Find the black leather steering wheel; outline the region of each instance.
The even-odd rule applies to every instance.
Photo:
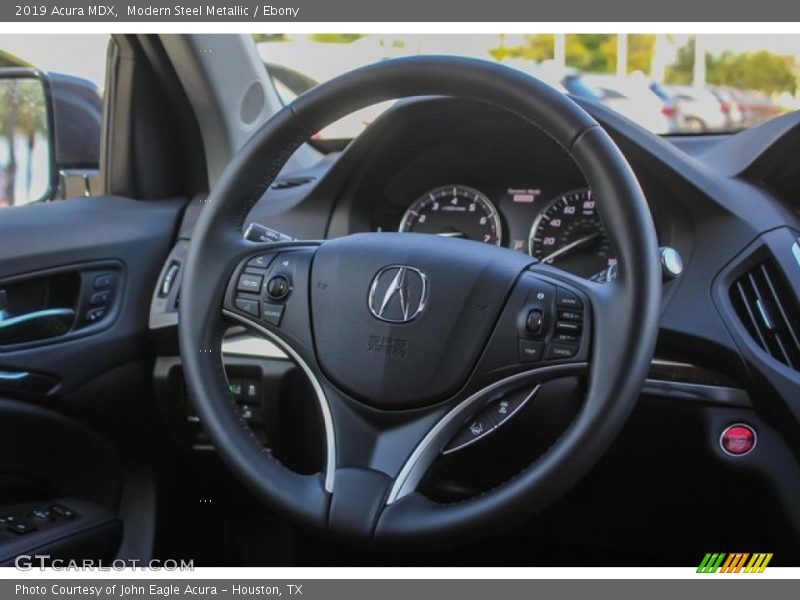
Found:
[[[441,539],[451,541],[509,526],[547,506],[579,480],[594,465],[618,433],[637,398],[651,360],[656,339],[661,287],[656,235],[646,201],[624,156],[597,122],[567,97],[525,74],[487,62],[449,57],[417,57],[387,61],[345,74],[302,95],[264,124],[231,162],[210,195],[195,229],[182,283],[179,332],[184,374],[197,412],[223,460],[252,491],[280,511],[331,533],[383,542]],[[404,233],[367,233],[321,242],[254,244],[241,236],[244,220],[291,154],[316,131],[357,109],[385,100],[424,95],[467,97],[509,111],[543,129],[573,157],[599,201],[598,208],[620,265],[615,281],[598,284],[542,264],[518,252],[470,241]],[[581,411],[548,451],[512,479],[473,499],[441,505],[423,496],[416,487],[433,461],[470,420],[496,410],[501,398],[529,397],[548,379],[585,374],[587,392]],[[312,383],[325,425],[327,457],[323,473],[302,476],[287,469],[249,431],[228,394],[221,354],[221,337],[232,320],[271,340],[299,364]],[[289,294],[279,300],[267,296],[267,284],[276,277],[285,277]],[[562,333],[556,322],[576,322],[570,334]]]

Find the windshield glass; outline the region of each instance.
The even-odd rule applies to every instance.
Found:
[[[538,77],[561,92],[602,103],[656,134],[732,133],[800,107],[797,85],[800,74],[800,37],[785,35],[589,34],[479,34],[433,34],[413,35],[391,34],[256,34],[253,39],[282,100],[287,103],[311,87],[362,65],[397,57],[426,54],[449,54],[496,61]],[[315,136],[320,139],[349,139],[356,136],[392,103],[385,103],[357,112]]]

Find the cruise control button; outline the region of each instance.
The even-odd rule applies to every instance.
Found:
[[[569,334],[563,333],[557,333],[553,338],[554,343],[555,342],[571,344],[578,344],[580,341],[580,337],[576,335]]]
[[[583,304],[579,297],[571,292],[559,287],[557,291],[557,306],[560,308],[570,308],[579,310],[583,308]]]
[[[578,348],[579,347],[571,345],[554,343],[548,347],[547,355],[547,359],[550,360],[572,358],[577,354]]]
[[[259,301],[257,300],[242,298],[235,298],[235,304],[236,308],[242,311],[252,315],[258,318],[260,315],[259,305]]]
[[[262,319],[268,323],[275,326],[279,326],[285,306],[266,302],[262,302]]]
[[[259,293],[263,279],[262,275],[257,275],[245,273],[239,276],[237,288],[240,291],[255,293]]]
[[[544,342],[539,342],[527,340],[519,340],[519,356],[520,362],[534,362],[542,359],[544,347]]]
[[[566,310],[560,310],[558,314],[559,319],[565,321],[574,321],[579,322],[583,320],[583,314],[582,312]]]
[[[573,335],[578,334],[581,330],[581,325],[579,322],[567,321],[558,321],[556,324],[556,332],[561,333],[571,334]]]

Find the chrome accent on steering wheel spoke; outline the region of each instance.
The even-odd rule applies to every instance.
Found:
[[[246,326],[254,329],[266,337],[281,349],[301,368],[313,387],[322,415],[326,441],[326,462],[324,480],[325,489],[328,493],[332,493],[334,489],[334,481],[336,466],[336,448],[335,435],[330,407],[324,391],[314,372],[305,360],[289,345],[278,336],[258,324],[231,311],[223,309],[224,315],[241,323]]]
[[[543,366],[516,374],[499,380],[469,396],[439,420],[422,440],[407,460],[394,482],[386,501],[387,506],[414,491],[429,467],[433,462],[449,439],[466,420],[491,400],[493,393],[514,384],[521,384],[529,379],[532,384],[536,385],[544,379],[553,379],[560,376],[564,377],[581,373],[589,367],[587,362]]]

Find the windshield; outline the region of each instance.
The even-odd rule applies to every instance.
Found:
[[[800,74],[800,37],[787,35],[587,34],[479,34],[425,34],[421,35],[379,34],[256,34],[253,39],[282,100],[287,103],[316,84],[363,65],[396,57],[427,54],[448,54],[496,61],[538,77],[561,92],[602,103],[656,134],[732,133],[800,107],[797,85]],[[316,135],[317,139],[349,139],[356,136],[392,103],[385,103],[357,112]]]

